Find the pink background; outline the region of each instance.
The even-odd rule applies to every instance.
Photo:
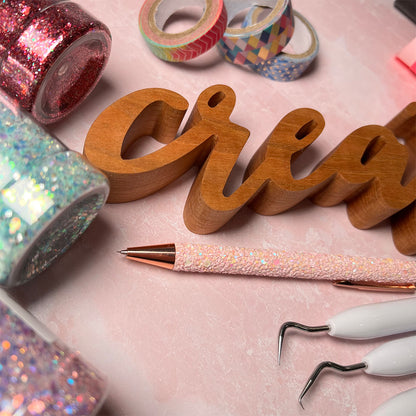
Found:
[[[117,205],[106,205],[92,225],[70,250],[37,279],[14,292],[19,300],[64,341],[109,376],[110,394],[101,415],[127,416],[197,416],[368,415],[386,399],[415,385],[415,377],[392,379],[372,377],[361,371],[345,376],[329,371],[322,374],[317,384],[304,399],[305,411],[300,408],[297,398],[311,371],[321,360],[332,360],[344,364],[359,362],[364,355],[379,344],[381,340],[357,342],[338,340],[327,335],[311,336],[293,331],[288,333],[281,366],[276,365],[277,331],[284,321],[294,320],[313,325],[323,324],[332,315],[355,305],[402,298],[406,295],[352,291],[335,288],[330,283],[175,273],[127,261],[115,252],[128,246],[180,241],[371,256],[403,258],[393,245],[388,222],[368,231],[357,230],[349,223],[344,205],[325,209],[306,202],[284,214],[265,218],[245,208],[221,230],[211,235],[199,236],[188,231],[182,220],[183,207],[196,171],[191,170],[169,187],[143,200]],[[286,83],[272,81],[223,61],[215,49],[189,63],[176,64],[160,61],[149,51],[138,29],[138,14],[143,1],[123,0],[83,0],[83,6],[110,27],[114,48],[100,84],[79,109],[51,129],[68,147],[81,152],[88,129],[97,116],[114,101],[135,90],[154,87],[170,89],[184,96],[192,106],[200,93],[209,86],[222,83],[233,88],[238,99],[231,120],[251,130],[251,136],[239,159],[235,183],[254,152],[281,118],[295,108],[310,107],[320,111],[326,120],[326,128],[312,148],[296,165],[297,171],[307,171],[353,130],[367,124],[385,124],[416,97],[416,77],[393,56],[416,35],[416,26],[395,8],[392,0],[315,0],[293,0],[294,8],[312,22],[319,36],[320,52],[313,69],[297,81]]]

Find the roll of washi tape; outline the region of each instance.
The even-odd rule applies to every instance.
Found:
[[[234,28],[228,26],[222,38],[218,44],[219,49],[227,61],[241,65],[249,64],[254,65],[267,60],[279,53],[290,40],[294,30],[294,25],[291,0],[225,0],[225,5],[227,9],[228,19],[228,24],[230,24],[234,18],[246,9],[253,6],[261,6],[268,7],[272,9],[268,15],[262,20],[246,27]]]
[[[24,283],[46,268],[52,261],[67,249],[88,226],[105,202],[109,191],[107,178],[86,162],[80,154],[69,150],[24,113],[16,108],[8,107],[3,99],[0,103],[0,286],[14,286]]]
[[[252,66],[252,69],[263,76],[270,79],[280,81],[291,81],[299,78],[315,59],[319,50],[319,42],[317,34],[315,30],[308,20],[295,10],[293,13],[295,21],[295,30],[291,40],[281,53],[273,57],[268,60]],[[247,24],[251,24],[251,22],[256,22],[264,9],[260,7],[251,8],[246,17]]]
[[[21,106],[32,114],[41,123],[52,123],[64,117],[83,101],[95,86],[101,76],[108,59],[111,47],[111,37],[108,28],[91,16],[76,4],[68,1],[37,0],[32,3],[21,1],[7,0],[2,15],[7,16],[0,31],[0,42],[3,52],[0,62],[0,86],[8,95],[19,100]]]
[[[146,0],[141,9],[139,16],[139,24],[140,30],[148,46],[153,53],[162,60],[174,62],[186,61],[201,55],[213,47],[223,35],[226,28],[227,20],[227,13],[222,0]],[[192,27],[180,33],[168,33],[162,30],[169,17],[176,11],[191,6],[200,6],[203,10],[203,14],[199,21]]]
[[[319,40],[315,30],[306,18],[295,10],[292,13],[295,19],[295,31],[288,45],[284,48],[282,52],[266,61],[251,66],[254,71],[267,78],[277,81],[292,81],[300,77],[303,73],[315,59],[318,54],[319,48]],[[263,7],[253,7],[247,14],[245,24],[250,24],[257,21],[264,9]]]

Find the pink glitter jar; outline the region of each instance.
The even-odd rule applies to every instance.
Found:
[[[95,416],[105,401],[108,391],[107,378],[81,357],[79,353],[74,351],[63,343],[32,315],[22,307],[4,291],[0,289],[0,415],[75,416]]]
[[[46,124],[57,121],[65,116],[81,103],[96,85],[108,60],[111,48],[111,36],[108,28],[102,23],[93,18],[77,4],[64,1],[40,0],[30,1],[4,0],[0,5],[0,87],[11,97],[17,99],[22,107],[30,112],[40,122]]]

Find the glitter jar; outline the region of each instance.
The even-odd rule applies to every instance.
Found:
[[[0,9],[0,35],[2,51],[9,49],[10,45],[15,42],[21,32],[22,28],[26,27],[29,22],[40,12],[52,4],[56,3],[59,1],[43,0],[3,0]]]
[[[109,57],[111,46],[111,36],[108,28],[102,23],[93,18],[76,3],[64,1],[42,0],[29,1],[4,0],[0,6],[0,87],[9,95],[20,102],[21,107],[30,112],[40,122],[46,124],[58,121],[77,107],[92,90],[99,80]]]
[[[85,416],[96,415],[105,400],[108,388],[106,378],[78,354],[66,346],[32,315],[11,298],[5,291],[0,289],[0,361],[1,365],[0,390],[0,414],[14,415]]]
[[[107,199],[109,187],[106,177],[86,161],[79,153],[69,150],[25,112],[14,106],[5,97],[0,95],[0,286],[15,286],[26,282],[46,268],[50,263],[67,249],[87,228]]]

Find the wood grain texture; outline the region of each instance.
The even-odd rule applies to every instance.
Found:
[[[412,166],[416,149],[416,103],[411,103],[385,126],[371,125],[360,127],[349,135],[319,163],[308,176],[300,179],[293,178],[291,166],[294,160],[320,136],[325,124],[322,114],[312,109],[297,109],[284,116],[252,158],[246,170],[243,182],[231,195],[224,195],[225,186],[240,153],[249,136],[249,130],[230,121],[236,98],[232,89],[224,85],[213,85],[201,93],[181,134],[176,137],[189,103],[183,97],[169,90],[153,89],[140,90],[118,100],[101,113],[90,129],[85,142],[84,153],[88,160],[108,176],[111,186],[109,203],[132,201],[154,193],[179,177],[196,163],[201,167],[189,193],[184,209],[184,223],[193,233],[204,234],[215,232],[230,220],[243,206],[248,205],[258,213],[264,215],[274,215],[288,210],[307,198],[319,205],[329,207],[345,201],[350,222],[357,228],[368,229],[393,216],[393,238],[398,250],[405,254],[416,254],[415,211],[416,181]],[[143,136],[151,136],[166,145],[157,151],[133,160],[122,158],[129,147]]]

